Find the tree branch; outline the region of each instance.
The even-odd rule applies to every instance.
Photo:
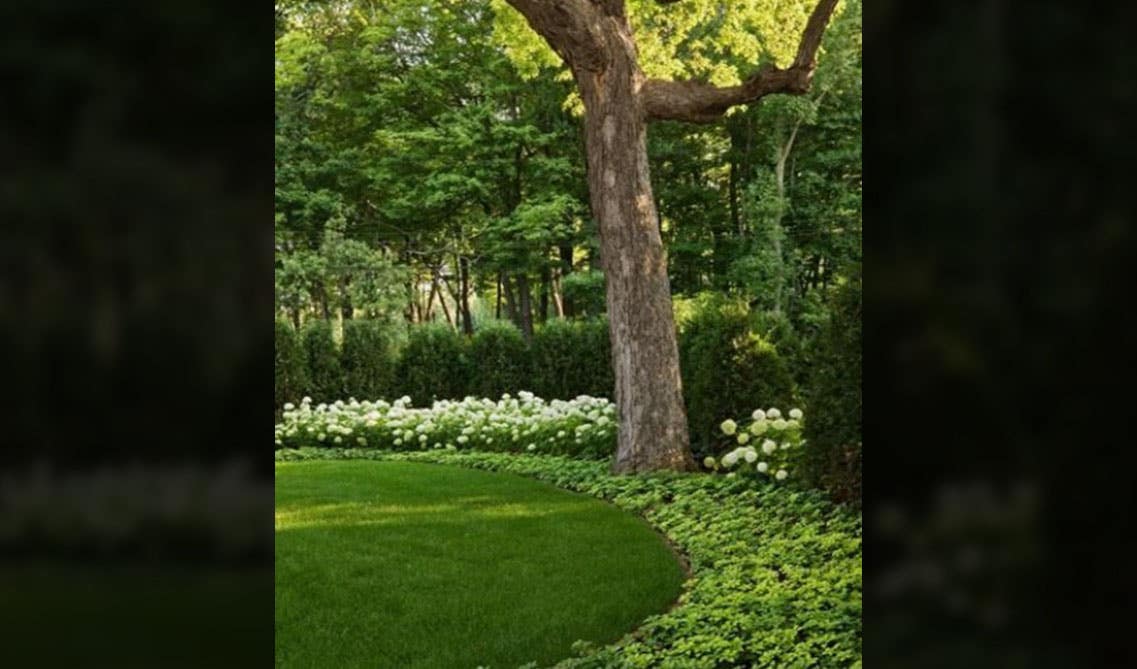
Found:
[[[708,123],[716,121],[732,106],[756,101],[769,94],[802,94],[809,91],[816,64],[816,54],[826,27],[837,0],[820,0],[809,17],[794,62],[785,70],[772,65],[765,65],[739,86],[721,87],[696,81],[672,81],[653,79],[646,81],[641,92],[645,117],[650,120],[678,120],[696,123]],[[667,3],[679,0],[656,0]]]
[[[570,67],[594,71],[604,70],[609,60],[605,50],[603,36],[597,33],[595,14],[596,10],[590,0],[505,0],[524,16],[531,28],[545,39],[553,49]]]

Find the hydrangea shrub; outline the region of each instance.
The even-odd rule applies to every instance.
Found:
[[[522,390],[516,397],[505,393],[498,401],[468,397],[460,401],[438,400],[428,408],[415,408],[407,395],[392,402],[351,400],[315,405],[306,396],[299,405],[286,404],[282,422],[276,425],[275,436],[277,446],[287,448],[348,446],[402,451],[441,449],[551,453],[584,458],[605,458],[615,451],[616,433],[615,406],[606,399],[583,396],[570,400],[546,401]]]
[[[799,459],[803,444],[802,431],[803,412],[796,408],[790,410],[784,416],[778,408],[754,410],[747,421],[740,423],[728,418],[720,426],[725,448],[730,449],[718,458],[707,456],[702,463],[707,469],[726,472],[730,478],[740,474],[748,476],[768,477],[778,481],[787,479]]]

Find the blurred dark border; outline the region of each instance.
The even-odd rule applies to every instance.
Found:
[[[0,79],[6,82],[0,105],[0,222],[0,354],[4,400],[0,494],[0,618],[6,633],[0,664],[7,666],[244,666],[272,663],[273,609],[271,427],[273,176],[273,19],[261,3],[37,1],[0,3]]]
[[[877,667],[1133,667],[1137,654],[1131,642],[1134,580],[1133,475],[1133,322],[1134,255],[1137,58],[1131,34],[1137,18],[1134,4],[1023,2],[867,2],[865,6],[865,424],[868,455],[865,485],[865,665]]]

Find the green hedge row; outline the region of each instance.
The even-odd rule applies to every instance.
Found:
[[[443,323],[413,326],[401,351],[396,351],[379,326],[368,321],[348,321],[341,350],[336,347],[329,323],[319,320],[305,325],[298,342],[287,323],[277,324],[277,408],[308,394],[317,403],[352,397],[359,399],[392,399],[408,394],[415,406],[427,406],[435,399],[459,399],[468,395],[493,398],[527,389],[543,399],[569,399],[581,395],[612,398],[614,383],[607,323],[603,320],[574,321],[556,320],[537,328],[531,343],[526,343],[517,329],[508,323],[486,323],[468,339]],[[744,309],[719,303],[698,313],[688,321],[680,335],[681,366],[693,449],[699,458],[712,452],[722,420],[750,414],[756,408],[794,406],[797,400],[794,380],[775,347],[750,331]]]
[[[468,395],[493,398],[525,389],[545,399],[569,399],[581,395],[610,397],[614,386],[607,326],[604,321],[552,321],[536,329],[532,342],[527,344],[514,326],[503,322],[485,323],[468,339],[444,324],[425,324],[411,327],[404,345],[398,349],[380,324],[366,320],[352,320],[345,323],[342,346],[337,346],[328,321],[309,321],[298,334],[287,321],[276,322],[275,401],[278,412],[285,402],[298,402],[305,394],[318,403],[353,397],[360,399],[396,398],[408,394],[416,406],[427,406],[435,399],[459,399]]]

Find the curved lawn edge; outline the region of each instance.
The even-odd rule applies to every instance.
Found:
[[[393,452],[371,449],[277,449],[276,461],[356,459],[395,460],[457,465],[536,478],[565,489],[601,498],[644,518],[687,558],[690,573],[675,608],[648,618],[624,639],[604,647],[577,644],[578,655],[555,665],[563,669],[677,666],[696,668],[730,666],[861,666],[861,514],[829,503],[820,494],[746,480],[701,474],[612,475],[604,462],[574,460],[557,456],[445,451]]]

